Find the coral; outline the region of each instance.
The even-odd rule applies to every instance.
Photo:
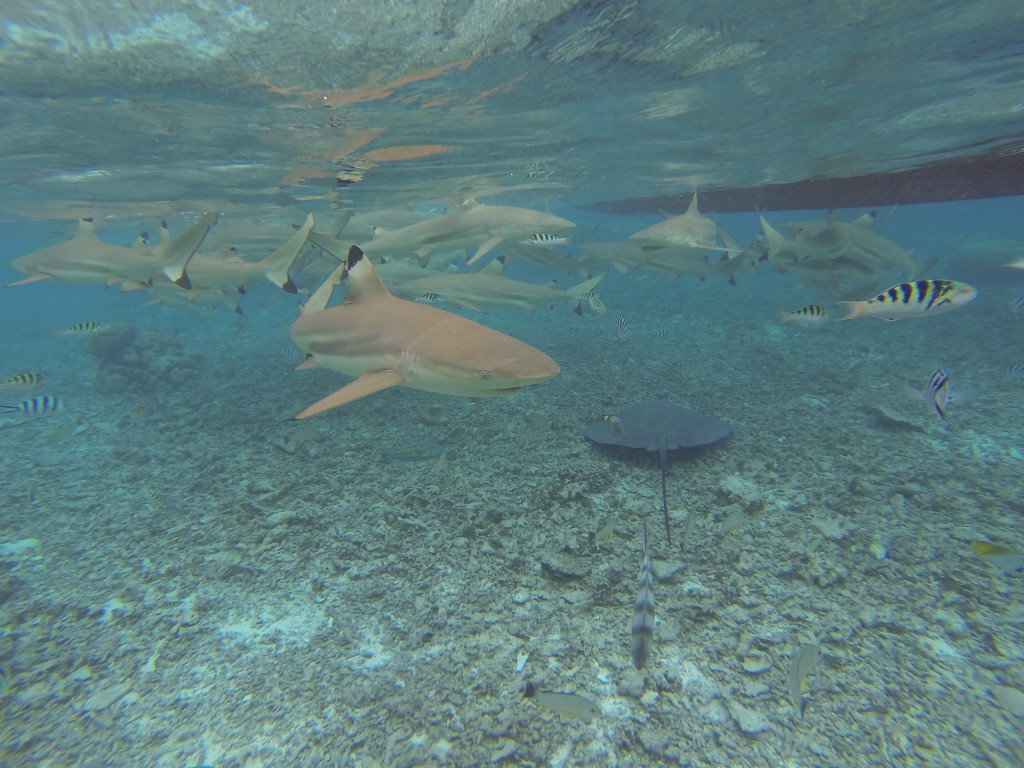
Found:
[[[89,340],[88,350],[97,363],[96,386],[109,393],[148,394],[179,389],[202,375],[202,359],[185,352],[183,343],[161,334],[147,333],[139,335],[133,325],[123,324],[93,336]]]

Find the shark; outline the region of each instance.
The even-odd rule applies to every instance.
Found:
[[[310,297],[290,329],[293,340],[309,357],[297,368],[303,370],[320,366],[358,378],[297,413],[293,419],[304,419],[394,386],[467,397],[495,397],[511,395],[524,387],[551,380],[561,371],[549,356],[517,339],[440,308],[396,298],[382,282],[368,257],[358,245],[352,245],[341,264]],[[328,307],[333,292],[347,278],[348,290],[342,304]]]
[[[223,289],[227,291],[244,293],[246,289],[262,277],[288,293],[296,293],[297,289],[289,274],[292,266],[306,242],[308,236],[314,225],[314,217],[309,213],[304,223],[281,245],[263,260],[256,262],[238,258],[231,249],[228,255],[211,256],[196,252],[188,264],[188,274],[193,287],[203,289]]]
[[[425,297],[444,301],[457,307],[463,307],[482,312],[482,306],[510,306],[532,311],[536,304],[552,305],[560,300],[576,304],[580,296],[593,290],[604,278],[607,273],[602,273],[566,290],[559,290],[554,282],[543,285],[509,279],[504,276],[505,256],[499,256],[476,272],[447,274],[416,278],[395,284],[395,292],[406,296]]]
[[[29,253],[13,260],[10,266],[28,277],[7,285],[11,287],[47,280],[70,283],[97,283],[109,286],[117,284],[141,285],[150,281],[155,274],[161,273],[174,283],[186,289],[192,286],[186,271],[187,265],[218,218],[215,212],[203,217],[180,237],[151,246],[143,236],[131,248],[101,242],[96,235],[93,219],[81,219],[75,234],[70,240]]]
[[[687,211],[680,215],[668,217],[663,221],[634,233],[629,239],[631,243],[652,254],[661,251],[692,251],[696,250],[729,252],[733,249],[717,245],[718,229],[716,223],[700,214],[698,208],[698,195],[694,193]]]
[[[377,230],[373,239],[360,244],[360,250],[373,257],[414,253],[425,267],[434,251],[476,248],[467,263],[472,264],[505,241],[517,241],[535,234],[559,234],[574,229],[575,223],[537,210],[509,206],[482,205],[471,199],[447,213],[394,230]]]

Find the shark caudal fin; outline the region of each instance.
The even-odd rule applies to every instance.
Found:
[[[203,217],[192,227],[182,235],[168,243],[163,244],[161,271],[174,283],[187,290],[191,288],[191,282],[186,272],[187,265],[205,238],[211,226],[217,223],[218,213],[209,213]]]
[[[314,215],[309,214],[304,223],[292,236],[261,263],[264,276],[272,283],[288,293],[296,293],[297,289],[289,274],[291,268],[307,240],[314,224]]]

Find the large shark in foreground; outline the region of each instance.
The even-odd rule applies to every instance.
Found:
[[[312,295],[290,330],[295,343],[310,356],[299,368],[306,369],[321,365],[359,378],[296,414],[295,419],[304,419],[393,386],[405,386],[426,391],[470,397],[494,397],[512,394],[525,386],[550,380],[559,373],[559,366],[545,354],[516,339],[449,312],[397,298],[390,293],[359,246],[351,246],[347,258]],[[334,287],[348,274],[348,293],[341,305],[327,307]]]

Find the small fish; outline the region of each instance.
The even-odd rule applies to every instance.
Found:
[[[722,522],[720,526],[720,535],[724,536],[735,532],[747,522],[747,515],[743,509],[737,509],[728,515]]]
[[[444,448],[435,444],[426,444],[413,445],[400,448],[382,451],[380,455],[381,460],[386,461],[401,461],[406,462],[432,460],[440,457],[444,453]]]
[[[1010,305],[1011,309],[1015,314],[1019,314],[1024,313],[1024,296],[1018,296],[1010,299]]]
[[[989,542],[981,541],[972,541],[971,547],[975,554],[994,567],[1006,573],[1018,573],[1024,570],[1024,558],[1007,547]]]
[[[63,403],[60,399],[54,396],[46,395],[48,396],[36,396],[14,405],[0,405],[0,409],[7,413],[22,413],[27,415],[40,416],[52,414],[62,409]]]
[[[88,321],[86,322],[81,322],[55,332],[59,336],[65,336],[82,335],[100,332],[108,330],[111,326],[108,324],[95,321]]]
[[[589,534],[589,544],[595,545],[612,539],[618,526],[618,518],[613,518],[602,526],[596,532]]]
[[[856,301],[838,302],[847,306],[847,315],[841,319],[846,320],[862,317],[874,317],[890,321],[938,314],[956,309],[978,296],[976,289],[967,284],[956,281],[943,279],[931,279],[908,282],[896,285],[866,301]]]
[[[130,410],[129,414],[134,424],[141,425],[145,420],[145,412],[141,405],[137,405]]]
[[[946,415],[946,408],[950,402],[951,394],[949,381],[949,377],[942,367],[938,367],[932,374],[927,385],[926,392],[928,399],[940,417],[945,419]]]
[[[635,601],[631,629],[631,652],[633,665],[638,670],[642,670],[651,655],[655,625],[655,600],[652,571],[649,550],[647,525],[645,520],[642,525],[641,538],[643,549],[643,558],[639,580],[640,588]]]
[[[789,674],[789,686],[794,709],[800,719],[802,719],[804,706],[803,695],[804,682],[806,677],[816,665],[820,658],[821,651],[820,647],[814,644],[806,644],[793,659]]]
[[[290,363],[299,360],[302,355],[301,351],[295,346],[286,344],[279,347],[279,352],[283,360]]]
[[[1013,261],[1005,265],[1005,266],[1009,268],[1024,269],[1024,256],[1017,258]]]
[[[603,301],[594,293],[590,291],[577,296],[578,302],[576,308],[572,311],[581,316],[600,316],[605,314],[607,309]]]
[[[783,323],[792,323],[804,327],[811,327],[821,325],[829,320],[829,313],[826,308],[818,304],[811,304],[792,311],[781,311],[779,320]]]
[[[7,668],[3,666],[0,666],[0,697],[4,696],[8,689],[10,676]]]
[[[520,245],[541,247],[545,247],[557,245],[566,245],[570,243],[570,237],[542,233],[531,234],[528,238],[519,241]]]
[[[628,325],[626,317],[623,315],[619,315],[616,322],[616,337],[619,339],[623,339],[627,336]]]
[[[23,373],[12,376],[0,382],[0,389],[8,389],[12,390],[21,389],[36,389],[42,386],[45,380],[44,375],[34,372]]]
[[[423,301],[431,303],[439,303],[443,300],[439,293],[428,292],[423,294],[419,298]]]
[[[566,719],[578,719],[588,722],[600,715],[600,710],[596,703],[578,694],[571,694],[539,691],[531,682],[527,682],[524,694],[524,699],[532,699]]]
[[[1024,379],[1024,364],[1020,363],[1009,363],[1005,369],[1007,377],[1013,380],[1019,380]]]
[[[600,420],[607,424],[610,430],[614,436],[623,437],[625,436],[625,432],[623,422],[616,416],[612,414],[603,414],[600,418]]]
[[[655,336],[658,338],[665,338],[669,335],[667,329],[659,329],[655,331]]]
[[[867,550],[878,560],[883,560],[888,558],[888,551],[883,541],[876,536],[872,541]]]

